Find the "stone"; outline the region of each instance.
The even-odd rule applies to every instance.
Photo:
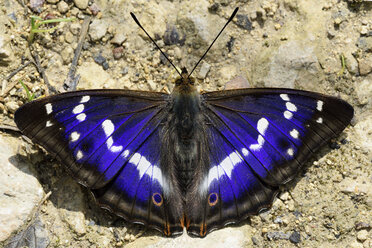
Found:
[[[154,247],[171,248],[175,247],[190,248],[196,248],[194,247],[203,248],[223,248],[227,247],[232,248],[237,248],[246,247],[245,242],[247,242],[246,238],[246,234],[243,230],[236,228],[230,228],[226,227],[222,229],[217,230],[209,234],[203,239],[197,239],[189,236],[185,233],[178,237],[173,238],[169,238],[156,236],[145,236],[141,237],[130,243],[125,246],[126,248],[149,247]]]
[[[252,30],[252,23],[249,19],[247,15],[237,14],[236,17],[237,19],[236,24],[241,28],[247,30]]]
[[[75,23],[71,23],[69,27],[70,32],[74,35],[78,35],[80,31],[81,27],[81,25],[77,22],[73,22]]]
[[[35,12],[39,13],[43,10],[41,8],[45,1],[43,0],[30,0],[29,5],[31,9]]]
[[[208,7],[208,11],[211,13],[216,13],[219,9],[220,5],[219,7],[219,3],[214,3]]]
[[[290,235],[289,239],[290,241],[291,242],[295,244],[297,244],[301,242],[301,236],[299,232],[295,231]]]
[[[114,59],[118,60],[119,59],[123,56],[123,54],[124,48],[120,46],[121,47],[117,47],[113,49],[113,55]]]
[[[9,45],[9,40],[5,35],[1,34],[0,35],[0,65],[8,65],[11,59],[12,55],[12,51]]]
[[[362,231],[358,231],[357,234],[357,239],[362,242],[365,242],[363,241],[367,240],[368,236],[368,231],[366,230],[360,230]]]
[[[368,104],[372,99],[371,100],[372,90],[372,77],[370,77],[365,79],[361,82],[356,83],[356,92],[358,103],[362,105]]]
[[[118,34],[117,32],[111,41],[111,43],[119,46],[123,44],[126,39],[126,35],[122,32],[118,32]]]
[[[71,44],[74,40],[74,35],[70,32],[67,31],[65,35],[65,40],[66,42]]]
[[[107,88],[123,88],[122,83],[115,81],[109,73],[104,70],[101,66],[94,62],[86,62],[84,63],[78,67],[78,72],[77,72],[81,77],[78,85],[78,89],[86,89]]]
[[[267,239],[271,241],[272,240],[280,240],[278,239],[288,240],[290,238],[290,234],[282,232],[267,232],[266,237]]]
[[[358,62],[359,62],[359,69],[360,75],[364,76],[365,75],[369,74],[372,70],[372,54],[368,54],[368,55],[361,57]]]
[[[252,87],[251,86],[247,79],[242,76],[238,76],[228,82],[226,84],[224,89],[226,90],[231,89],[248,88]]]
[[[6,102],[5,105],[7,108],[11,113],[15,113],[15,112],[19,107],[19,106],[16,102],[12,101],[8,101],[10,102]]]
[[[47,0],[48,3],[54,4],[60,1],[58,0]]]
[[[294,88],[296,80],[300,77],[303,81],[307,82],[311,82],[315,78],[320,77],[317,75],[320,69],[318,60],[316,56],[313,51],[313,48],[305,45],[301,46],[298,42],[294,41],[289,41],[279,47],[278,51],[273,56],[270,64],[270,68],[268,74],[264,79],[264,83],[265,87],[273,87],[290,88]]]
[[[75,6],[80,9],[85,9],[89,6],[88,5],[89,0],[74,0]]]
[[[60,180],[58,185],[56,185],[57,190],[56,194],[57,200],[57,206],[59,214],[62,220],[66,222],[73,231],[79,235],[83,235],[86,231],[85,221],[85,217],[82,211],[85,209],[85,201],[82,189],[70,176],[66,176],[66,177]]]
[[[357,181],[353,179],[350,178],[346,178],[340,182],[340,191],[346,194],[361,194],[359,193],[367,194],[371,196],[372,196],[372,183],[368,183],[370,180],[368,178],[364,178],[364,179],[360,177]]]
[[[27,159],[19,157],[18,152],[19,148],[23,142],[21,139],[0,135],[0,192],[2,192],[0,195],[0,242],[9,238],[11,234],[17,230],[27,222],[33,211],[44,195],[43,189],[34,175],[33,166]],[[27,182],[27,187],[25,187],[25,182]]]
[[[203,62],[198,73],[198,78],[203,79],[205,79],[211,67],[211,65],[206,62]]]
[[[108,28],[108,24],[102,20],[96,19],[94,19],[90,25],[89,28],[89,35],[92,41],[97,41],[101,39],[105,36],[106,33]]]
[[[372,37],[370,36],[368,37],[360,37],[357,41],[356,45],[365,52],[367,52],[372,51]]]
[[[358,63],[356,59],[354,57],[350,52],[348,52],[344,54],[346,61],[346,67],[351,74],[357,74],[359,72],[358,67]]]
[[[167,45],[171,45],[178,44],[182,46],[184,43],[186,39],[186,36],[181,34],[177,28],[176,26],[168,24],[165,32],[163,36],[164,44]]]
[[[67,12],[69,9],[69,8],[68,4],[64,1],[60,1],[57,5],[58,11],[63,14]]]
[[[70,46],[66,46],[61,52],[61,56],[64,64],[67,64],[71,62],[73,55],[74,52],[72,47]]]

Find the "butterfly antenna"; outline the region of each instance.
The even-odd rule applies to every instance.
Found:
[[[239,9],[239,7],[237,7],[232,14],[229,19],[221,30],[211,44],[203,55],[196,64],[188,76],[188,78],[190,77],[193,72],[196,68],[206,55],[217,39],[226,27],[232,20],[235,16],[237,12]]]
[[[135,15],[131,12],[130,13],[131,17],[133,18],[136,23],[145,33],[149,38],[155,45],[160,51],[162,54],[169,62],[175,69],[180,76],[182,77],[182,76],[180,72],[177,68],[166,55],[162,50],[152,38],[143,27],[139,22]]]

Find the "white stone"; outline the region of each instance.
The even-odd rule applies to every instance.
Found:
[[[0,242],[9,238],[11,234],[27,223],[28,219],[32,214],[36,206],[41,200],[44,194],[43,189],[36,178],[33,175],[32,165],[28,161],[28,159],[20,159],[18,155],[19,148],[22,142],[21,139],[10,137],[0,135],[0,200]]]

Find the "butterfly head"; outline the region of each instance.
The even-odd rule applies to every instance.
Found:
[[[175,85],[174,92],[177,92],[181,94],[184,93],[191,93],[196,91],[195,84],[195,78],[189,76],[189,74],[186,68],[184,66],[182,69],[181,76],[176,79],[175,81]]]

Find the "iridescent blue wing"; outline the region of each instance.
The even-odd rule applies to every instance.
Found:
[[[207,168],[203,177],[199,180],[198,191],[188,199],[200,199],[200,204],[201,211],[196,211],[195,207],[191,207],[186,215],[190,223],[188,232],[194,235],[203,236],[214,229],[245,219],[248,215],[257,213],[261,210],[270,206],[279,186],[291,180],[303,166],[307,158],[323,144],[339,134],[350,122],[353,116],[353,108],[345,102],[336,98],[314,93],[296,90],[284,89],[244,89],[227,91],[207,93],[203,95],[206,132],[209,147],[207,156],[209,157],[208,165],[201,165],[201,168]]]
[[[61,94],[34,101],[21,107],[15,114],[15,121],[20,130],[35,142],[39,144],[62,162],[70,173],[78,182],[91,189],[99,203],[119,215],[132,222],[140,223],[151,226],[163,232],[170,233],[174,224],[170,220],[172,216],[168,216],[168,203],[164,200],[165,188],[171,187],[167,184],[166,175],[160,166],[160,152],[161,142],[160,133],[162,122],[168,112],[166,110],[168,95],[159,93],[113,90],[91,90]]]

